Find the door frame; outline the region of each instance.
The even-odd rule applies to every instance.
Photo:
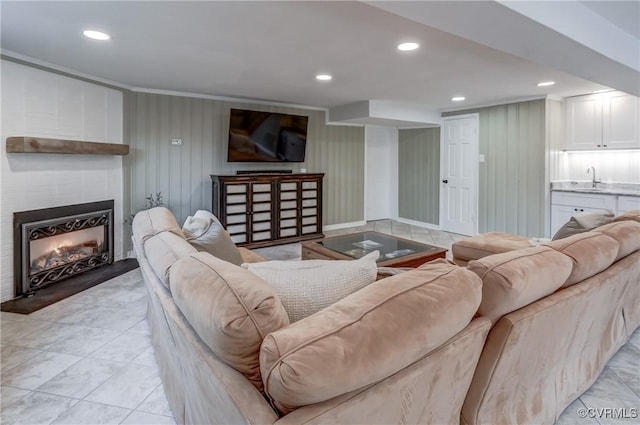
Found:
[[[439,211],[439,226],[442,231],[451,231],[444,227],[445,208],[444,195],[442,188],[442,181],[445,167],[444,154],[445,150],[444,139],[444,128],[445,122],[460,119],[474,118],[475,122],[474,135],[473,157],[471,162],[475,169],[471,171],[475,181],[475,198],[472,203],[474,208],[473,215],[473,236],[478,235],[479,194],[479,160],[480,156],[479,149],[479,113],[472,113],[468,114],[453,115],[442,118],[440,137],[440,174]]]

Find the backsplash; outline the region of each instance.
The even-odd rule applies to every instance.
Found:
[[[599,181],[606,182],[608,181],[618,183],[640,183],[640,150],[623,150],[619,151],[569,151],[560,153],[560,174],[556,180],[566,180],[591,181],[591,175],[587,173],[587,169],[592,166],[596,168],[596,176]]]

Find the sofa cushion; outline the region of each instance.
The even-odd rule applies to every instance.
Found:
[[[173,214],[166,207],[157,207],[141,211],[136,214],[132,223],[132,232],[138,246],[144,247],[144,242],[149,238],[159,233],[167,231],[183,238],[184,240],[184,235]]]
[[[171,268],[175,262],[196,252],[196,249],[193,247],[181,237],[169,231],[165,231],[149,237],[144,243],[143,248],[147,259],[153,271],[167,289],[170,289],[169,273]]]
[[[614,222],[597,228],[596,231],[604,234],[616,240],[619,245],[619,249],[616,261],[640,249],[640,222],[629,220]]]
[[[242,264],[242,256],[229,235],[217,218],[211,212],[204,210],[198,210],[194,215],[187,218],[182,228],[184,234],[187,241],[199,251],[207,252],[216,257],[237,265]]]
[[[518,309],[554,292],[563,285],[572,270],[572,264],[571,259],[545,246],[539,246],[498,254],[469,262],[468,268],[480,277],[483,283],[482,292],[482,302],[479,309],[480,314],[487,317],[495,323],[502,316]]]
[[[243,264],[243,267],[265,280],[274,287],[292,323],[310,315],[330,305],[376,280],[377,272],[376,260],[379,256],[379,252],[375,251],[357,260],[313,260],[291,261],[269,261]]]
[[[594,229],[599,226],[609,223],[613,220],[614,214],[610,211],[590,211],[578,213],[571,217],[569,221],[558,230],[552,239],[557,240]]]
[[[466,238],[455,242],[452,246],[452,255],[455,261],[467,261],[479,259],[486,256],[515,250],[530,247],[530,242],[528,238],[507,233],[497,232],[489,232],[469,238]]]
[[[615,222],[621,221],[632,220],[638,222],[640,222],[640,210],[629,210],[631,211],[627,211],[620,215],[615,217],[613,220]]]
[[[602,271],[608,267],[616,260],[619,249],[619,245],[617,241],[608,236],[596,231],[590,231],[551,242],[545,245],[570,257],[573,263],[573,268],[571,273],[563,287],[569,286],[588,278]]]
[[[301,406],[321,402],[380,381],[420,359],[458,333],[472,320],[480,302],[481,294],[481,283],[479,278],[467,270],[450,264],[435,263],[375,282],[311,316],[267,336],[263,342],[260,354],[260,364],[266,392],[281,413],[285,414]]]
[[[289,324],[288,317],[274,289],[259,277],[237,266],[203,252],[199,252],[177,262],[171,269],[172,294],[176,304],[199,336],[218,358],[243,374],[261,391],[263,387],[260,373],[259,358],[260,346],[265,336]]]

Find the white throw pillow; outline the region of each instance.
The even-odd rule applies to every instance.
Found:
[[[379,256],[379,252],[375,251],[357,260],[313,260],[291,261],[269,261],[257,263],[244,263],[242,266],[271,284],[275,289],[288,314],[291,324],[327,307],[356,291],[376,281],[377,271],[376,261]]]
[[[191,245],[199,251],[207,252],[215,257],[237,265],[242,264],[242,257],[227,231],[213,214],[205,210],[198,210],[194,215],[187,218],[182,229],[186,239]]]

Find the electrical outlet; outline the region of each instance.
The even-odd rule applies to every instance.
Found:
[[[182,146],[183,142],[183,140],[179,138],[175,138],[171,139],[171,145],[178,146]]]

